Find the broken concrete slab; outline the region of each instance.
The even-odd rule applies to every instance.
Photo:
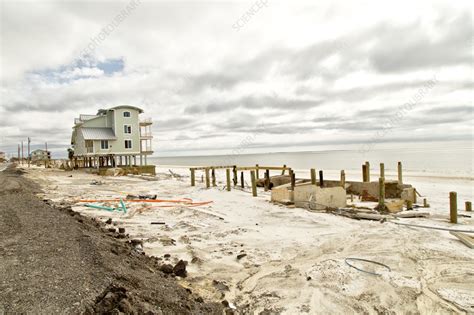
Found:
[[[329,208],[346,207],[346,192],[344,188],[340,187],[326,187],[322,188],[315,185],[311,185],[311,183],[300,183],[296,185],[293,192],[291,189],[291,185],[288,184],[276,187],[272,190],[271,199],[273,202],[277,202],[285,204],[289,201],[293,201],[296,207],[301,207],[314,210],[323,210]]]
[[[404,200],[405,201],[409,201],[413,203],[416,203],[416,192],[415,188],[404,188],[401,193],[401,194],[400,198]]]

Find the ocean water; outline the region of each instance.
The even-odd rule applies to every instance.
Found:
[[[183,166],[201,166],[224,165],[252,166],[256,164],[270,166],[279,166],[286,165],[296,170],[307,170],[313,168],[331,171],[339,170],[354,171],[361,171],[361,165],[369,160],[372,168],[379,169],[379,164],[383,162],[387,172],[396,172],[398,160],[402,162],[404,171],[410,173],[424,173],[434,176],[449,176],[473,179],[474,152],[472,142],[459,144],[439,143],[406,147],[376,149],[368,151],[354,150],[337,150],[293,152],[281,152],[250,154],[228,155],[185,156],[169,157],[154,157],[149,160],[156,165]]]

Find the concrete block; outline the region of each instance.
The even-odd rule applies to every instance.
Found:
[[[322,188],[315,185],[300,185],[295,187],[294,198],[295,206],[298,207],[308,208],[314,210],[323,210],[329,208],[338,208],[346,206],[346,192],[344,188],[340,187],[326,187]]]
[[[416,195],[415,188],[404,188],[402,191],[401,195],[401,199],[402,199],[405,201],[410,201],[413,203],[417,202],[416,201]]]
[[[402,211],[404,206],[405,202],[404,200],[397,200],[393,201],[389,201],[385,203],[386,209],[391,213],[396,213]]]
[[[293,191],[289,190],[288,187],[282,186],[274,188],[271,191],[271,201],[274,202],[279,202],[285,204],[289,202],[287,201],[293,202],[294,198]]]

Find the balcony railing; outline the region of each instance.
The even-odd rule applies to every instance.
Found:
[[[148,125],[152,124],[152,119],[150,118],[144,118],[140,119],[140,124],[143,125]]]
[[[140,137],[143,138],[152,138],[153,136],[151,132],[142,132],[141,134],[140,132]]]

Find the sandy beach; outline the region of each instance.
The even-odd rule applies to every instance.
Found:
[[[63,205],[73,205],[73,211],[105,221],[110,217],[128,232],[130,237],[143,239],[146,254],[174,262],[182,259],[188,261],[188,277],[180,280],[181,285],[191,289],[207,299],[226,301],[243,313],[257,314],[263,312],[287,314],[400,313],[444,314],[451,313],[474,314],[474,269],[472,265],[474,252],[448,232],[402,226],[389,222],[359,221],[326,213],[321,213],[269,203],[270,193],[259,189],[256,199],[251,196],[250,189],[225,191],[224,174],[217,171],[217,187],[207,189],[199,182],[195,188],[190,186],[188,168],[174,168],[172,177],[168,167],[157,168],[156,181],[131,176],[113,177],[101,177],[80,171],[65,172],[59,170],[34,167],[25,170],[26,176],[40,184],[43,190],[41,197]],[[400,219],[396,222],[470,230],[474,230],[473,218],[460,216],[458,225],[449,224],[449,207],[446,188],[456,186],[462,199],[472,194],[472,179],[428,181],[421,178],[406,181],[415,185],[430,202],[432,208],[422,209],[431,213],[430,218]],[[87,208],[79,200],[83,199],[96,200],[125,198],[127,194],[156,194],[159,199],[181,201],[191,199],[197,205],[191,205],[187,202],[127,203],[128,213]],[[359,271],[348,266],[346,258],[359,258],[377,261],[390,268],[354,261],[356,267],[381,274],[377,276]]]

